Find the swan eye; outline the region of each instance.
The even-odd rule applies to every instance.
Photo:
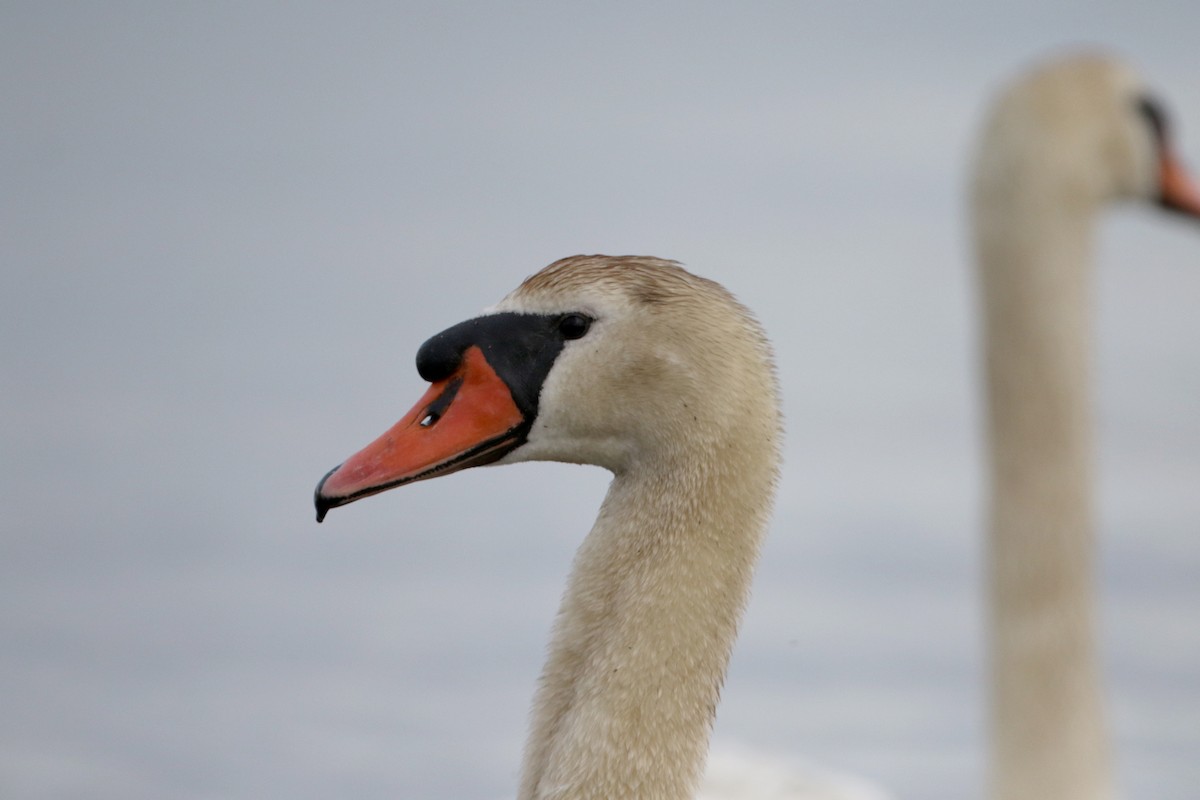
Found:
[[[564,338],[569,340],[578,339],[585,335],[588,331],[593,320],[583,314],[573,313],[566,315],[560,319],[558,326],[560,332]]]
[[[1143,95],[1137,99],[1137,110],[1150,127],[1155,140],[1160,144],[1165,140],[1168,127],[1168,118],[1163,106],[1154,97]]]

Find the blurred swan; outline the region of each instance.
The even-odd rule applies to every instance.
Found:
[[[473,466],[543,460],[600,465],[614,474],[598,518],[576,556],[534,702],[518,797],[523,800],[643,798],[685,800],[697,793],[720,691],[773,501],[780,460],[781,425],[778,392],[769,343],[752,315],[719,285],[654,258],[583,256],[560,260],[531,277],[488,313],[452,327],[424,343],[417,356],[418,372],[433,385],[399,424],[325,476],[315,492],[318,522],[330,509],[388,489]],[[868,800],[879,796],[841,792],[833,778],[795,778],[772,764],[750,783],[739,766],[719,757],[713,764],[712,790],[757,789],[743,798],[810,800]]]
[[[978,146],[972,182],[973,230],[984,316],[990,504],[988,552],[990,577],[991,759],[990,793],[993,800],[1093,800],[1115,796],[1093,637],[1091,487],[1091,421],[1088,386],[1090,305],[1089,289],[1092,230],[1099,212],[1112,201],[1134,200],[1200,218],[1200,198],[1171,151],[1166,113],[1129,68],[1111,58],[1084,54],[1039,66],[1007,87],[995,100]]]

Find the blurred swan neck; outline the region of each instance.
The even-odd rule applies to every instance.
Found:
[[[1108,745],[1094,643],[1092,599],[1091,420],[1089,389],[1091,282],[1088,274],[1092,210],[1084,208],[1050,210],[1029,204],[983,206],[975,227],[983,297],[990,482],[989,540],[992,791],[992,800],[1095,800],[1112,797]]]

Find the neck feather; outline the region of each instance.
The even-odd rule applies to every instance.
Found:
[[[660,465],[616,475],[594,527],[580,548],[559,614],[533,710],[519,797],[523,800],[647,797],[675,800],[691,797],[702,771],[712,722],[770,508],[775,464],[707,464],[700,458],[679,468]]]
[[[992,793],[994,800],[1052,797],[1062,800],[1095,800],[1111,796],[1108,748],[1093,638],[1090,450],[1088,257],[1091,211],[1049,210],[1026,202],[1026,216],[982,213],[976,223],[984,309],[990,467],[990,511],[989,528]]]

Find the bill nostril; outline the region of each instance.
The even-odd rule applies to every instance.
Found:
[[[442,393],[429,404],[418,424],[421,428],[431,428],[440,420],[456,396],[463,383],[463,377],[458,378],[450,381]]]

